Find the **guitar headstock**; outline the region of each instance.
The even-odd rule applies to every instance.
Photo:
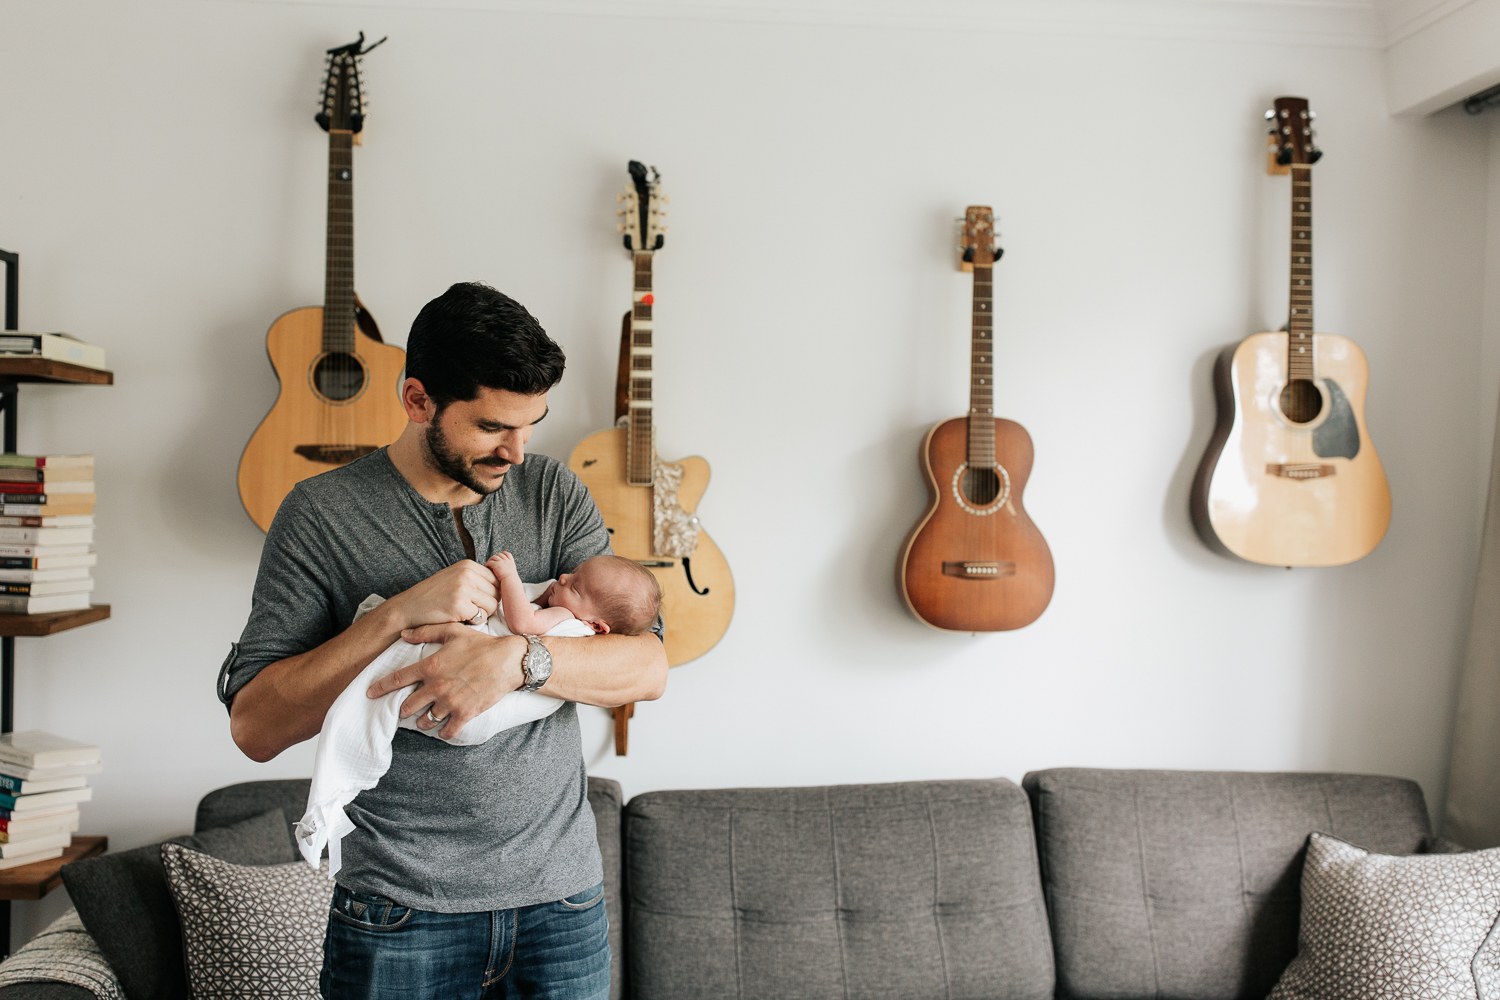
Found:
[[[1317,162],[1323,154],[1316,146],[1313,125],[1316,115],[1309,108],[1307,99],[1296,97],[1280,97],[1275,100],[1273,109],[1267,111],[1264,116],[1271,123],[1268,128],[1270,139],[1268,144],[1275,153],[1276,163],[1283,167],[1291,165],[1307,166]]]
[[[974,266],[989,267],[1003,255],[1003,249],[995,245],[994,214],[990,206],[968,206],[964,217],[961,221],[960,244],[958,248],[962,256],[961,270],[971,270]]]
[[[386,37],[364,49],[364,33],[361,32],[357,41],[328,50],[326,73],[316,121],[326,131],[345,131],[356,134],[362,131],[365,114],[365,102],[359,68],[362,56],[384,42]]]
[[[631,160],[628,166],[632,179],[632,187],[617,197],[623,206],[616,213],[622,218],[616,230],[623,234],[623,243],[627,251],[658,250],[664,245],[664,234],[668,228],[662,223],[668,213],[662,206],[671,200],[660,192],[660,176],[655,167],[648,168],[638,161]]]

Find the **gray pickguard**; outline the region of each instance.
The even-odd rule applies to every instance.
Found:
[[[1331,379],[1322,379],[1327,389],[1330,412],[1327,417],[1313,432],[1313,451],[1320,458],[1340,457],[1352,459],[1359,453],[1360,441],[1355,415],[1347,398],[1336,382]]]

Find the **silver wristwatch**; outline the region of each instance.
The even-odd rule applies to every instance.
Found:
[[[528,649],[522,660],[521,666],[525,680],[520,690],[530,692],[534,692],[542,688],[550,677],[553,667],[552,659],[549,651],[538,635],[526,635]]]

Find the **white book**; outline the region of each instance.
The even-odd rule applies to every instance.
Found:
[[[19,558],[49,558],[84,555],[96,555],[91,544],[57,544],[11,543],[0,540],[0,557]]]
[[[0,734],[0,759],[25,765],[33,768],[56,767],[65,765],[94,763],[102,759],[99,747],[39,730],[38,729]]]
[[[0,859],[33,854],[55,848],[67,847],[71,843],[72,833],[67,831],[56,831],[46,834],[41,834],[23,841],[13,841],[0,843]]]
[[[36,598],[51,595],[76,594],[87,594],[95,588],[95,579],[86,575],[80,578],[40,581],[27,584],[23,583],[0,581],[0,595],[27,596],[26,594],[15,595],[14,591],[29,591],[29,596]]]
[[[90,605],[90,592],[66,594],[53,594],[34,597],[27,595],[13,595],[0,594],[0,613],[9,614],[45,614],[63,611],[87,609]]]
[[[54,806],[41,808],[24,813],[19,819],[13,817],[7,822],[25,822],[60,819],[80,811],[77,803],[64,803]]]
[[[70,545],[88,545],[94,542],[94,527],[0,527],[0,543],[11,545],[51,546]]]
[[[44,495],[81,494],[96,494],[95,481],[58,481],[45,483]],[[0,493],[10,493],[0,483]]]
[[[0,568],[0,582],[23,582],[36,583],[87,579],[91,576],[89,564],[47,569],[8,569]]]
[[[1,842],[18,843],[38,837],[65,832],[69,833],[76,832],[79,828],[79,813],[76,808],[69,813],[32,819],[4,821],[9,825],[0,833]]]
[[[16,867],[37,862],[61,857],[64,852],[64,847],[57,847],[52,849],[10,858],[0,858],[0,870]]]
[[[102,762],[96,761],[89,763],[40,768],[32,767],[0,759],[0,773],[27,780],[32,779],[43,780],[51,778],[98,774],[103,770]]]
[[[14,803],[10,808],[11,818],[28,818],[39,809],[61,804],[91,801],[93,789],[89,787],[78,788],[14,796],[0,795],[0,803],[13,799]]]

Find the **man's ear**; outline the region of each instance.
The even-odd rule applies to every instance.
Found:
[[[403,407],[409,419],[413,422],[420,424],[428,423],[437,413],[437,405],[428,394],[420,380],[409,377],[402,382],[400,396]]]
[[[584,619],[585,623],[591,627],[596,634],[607,634],[611,631],[607,622],[595,619]]]

